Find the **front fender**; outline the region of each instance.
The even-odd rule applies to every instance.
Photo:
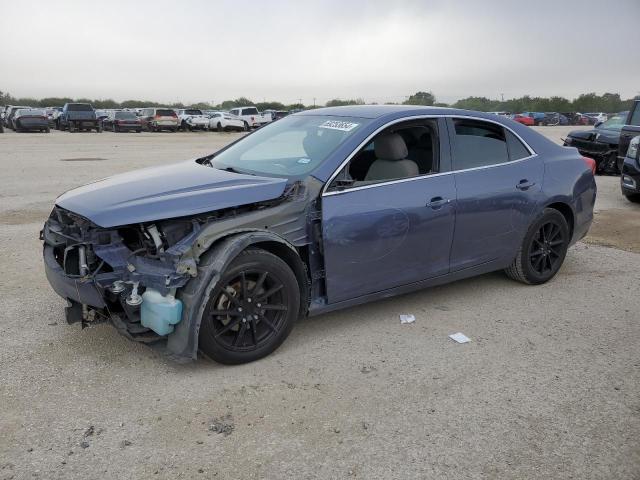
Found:
[[[184,288],[179,291],[177,296],[183,303],[182,321],[177,324],[173,333],[169,335],[167,345],[167,354],[173,360],[182,363],[197,359],[198,339],[200,326],[203,313],[211,292],[228,266],[243,250],[252,245],[264,242],[278,242],[291,249],[297,255],[296,249],[287,241],[273,232],[258,230],[252,230],[235,233],[224,237],[213,244],[207,252],[200,257],[197,276],[191,280]]]

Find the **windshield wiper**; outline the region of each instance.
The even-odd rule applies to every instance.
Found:
[[[241,174],[250,175],[254,175],[255,177],[255,174],[238,170],[233,167],[227,166],[228,167],[219,168],[222,170],[234,173]]]

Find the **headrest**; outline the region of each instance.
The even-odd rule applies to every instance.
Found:
[[[401,136],[397,133],[390,133],[377,138],[374,145],[375,154],[378,159],[392,161],[405,159],[408,153],[407,145]]]

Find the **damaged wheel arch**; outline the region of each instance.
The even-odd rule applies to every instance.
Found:
[[[297,248],[275,233],[261,230],[248,230],[229,234],[215,240],[206,252],[200,256],[197,267],[197,275],[179,290],[177,297],[183,302],[184,307],[181,322],[177,324],[175,330],[167,339],[167,352],[170,358],[179,362],[187,362],[197,358],[198,340],[204,310],[211,294],[228,266],[242,252],[250,247],[260,248],[276,255],[288,265],[296,276],[300,290],[300,309],[297,317],[305,315],[308,308],[310,283],[306,265]]]

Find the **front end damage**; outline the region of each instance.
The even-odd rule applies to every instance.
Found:
[[[183,253],[200,229],[198,221],[180,221],[133,225],[110,229],[101,228],[86,219],[60,207],[55,207],[40,234],[44,244],[44,260],[47,277],[54,290],[69,301],[66,311],[67,323],[81,322],[83,326],[104,321],[111,320],[121,333],[137,341],[150,342],[158,340],[160,335],[144,325],[141,316],[142,295],[150,290],[168,299],[175,296],[176,290],[184,286],[196,271],[194,259],[183,259]]]
[[[53,289],[68,302],[66,317],[68,323],[79,323],[84,327],[103,322],[111,322],[121,334],[135,341],[164,346],[165,353],[178,362],[196,359],[199,325],[198,306],[183,291],[188,282],[203,272],[198,267],[201,256],[208,252],[220,252],[219,261],[214,262],[215,271],[205,273],[213,280],[238,251],[253,242],[278,241],[296,253],[305,252],[304,263],[310,265],[312,270],[321,270],[320,250],[317,246],[318,217],[315,199],[322,185],[315,181],[291,184],[282,195],[275,199],[191,216],[105,228],[80,215],[58,206],[54,208],[41,233],[44,244],[44,260],[46,275]]]

